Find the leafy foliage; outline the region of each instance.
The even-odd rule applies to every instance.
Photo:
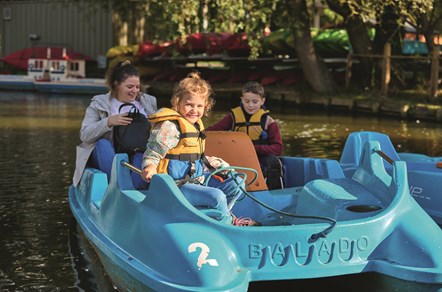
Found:
[[[171,40],[179,36],[183,38],[189,34],[197,32],[245,32],[250,36],[249,41],[253,48],[258,45],[258,41],[267,27],[273,31],[282,28],[289,28],[291,24],[287,1],[281,0],[142,0],[122,1],[118,0],[72,0],[70,2],[85,3],[92,9],[103,8],[110,9],[119,16],[122,21],[129,22],[133,19],[145,18],[149,29],[148,35],[157,40]],[[397,26],[403,26],[407,22],[417,28],[426,28],[430,25],[432,29],[441,29],[441,1],[427,0],[333,0],[341,5],[347,5],[351,11],[351,15],[358,15],[365,23],[374,22],[378,23],[382,21],[381,17],[388,7],[394,7],[394,13],[399,16]],[[310,14],[317,12],[320,8],[322,26],[332,26],[339,25],[343,21],[342,16],[329,9],[323,0],[305,0]],[[252,53],[257,54],[260,52],[256,49]]]
[[[433,5],[435,1],[431,0],[350,0],[352,1],[344,0],[336,0],[342,5],[348,5],[353,15],[357,15],[361,17],[364,22],[381,21],[380,17],[387,9],[387,7],[393,7],[397,14],[401,16],[398,25],[403,25],[407,21],[412,23],[416,23],[416,15],[424,14],[429,12],[433,9]]]
[[[180,36],[182,40],[192,33],[207,32],[245,33],[251,49],[250,58],[258,58],[263,52],[261,39],[269,30],[276,31],[281,28],[289,29],[303,45],[295,47],[296,53],[302,61],[301,65],[305,74],[315,76],[308,81],[312,87],[320,92],[329,92],[328,87],[326,74],[327,69],[318,65],[321,61],[317,56],[311,40],[311,32],[312,22],[318,23],[319,18],[321,28],[328,27],[345,26],[349,32],[352,49],[360,48],[360,53],[380,53],[386,42],[392,42],[395,50],[400,51],[401,33],[406,24],[413,26],[429,40],[433,40],[436,31],[442,28],[442,1],[426,0],[178,0],[69,0],[74,2],[85,3],[93,9],[100,7],[109,9],[128,25],[127,34],[141,33],[141,30],[131,27],[140,19],[145,19],[145,27],[140,38],[148,40],[174,40]],[[372,41],[367,34],[371,26],[376,26],[376,38]]]

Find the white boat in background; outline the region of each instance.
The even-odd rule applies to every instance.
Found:
[[[82,59],[71,59],[66,53],[65,48],[61,57],[51,58],[51,48],[47,48],[47,54],[46,58],[29,58],[28,61],[27,75],[0,75],[0,89],[15,90],[34,90],[47,93],[89,94],[107,93],[108,89],[105,79],[101,78],[86,78],[86,60]]]
[[[33,79],[32,79],[26,75],[12,75],[0,74],[0,89],[5,90],[22,90],[20,91],[29,90],[35,90],[35,87]]]

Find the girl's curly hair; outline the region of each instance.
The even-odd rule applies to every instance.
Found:
[[[211,86],[206,80],[202,79],[199,71],[194,71],[190,73],[175,86],[173,95],[171,101],[172,109],[178,111],[178,105],[181,100],[185,95],[190,94],[199,96],[204,98],[206,101],[204,112],[205,117],[209,115],[216,101],[212,97],[213,91]]]

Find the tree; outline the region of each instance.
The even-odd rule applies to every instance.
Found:
[[[221,32],[247,32],[249,43],[252,47],[251,58],[257,58],[260,53],[260,40],[266,27],[269,27],[273,17],[280,17],[283,9],[288,10],[283,14],[287,15],[295,33],[296,47],[296,53],[300,58],[300,63],[307,81],[315,91],[325,94],[335,92],[336,87],[328,70],[315,51],[310,34],[309,15],[307,9],[306,0],[215,0],[137,0],[131,1],[109,0],[86,1],[92,8],[101,7],[111,9],[113,13],[114,24],[116,28],[117,41],[120,45],[125,35],[128,42],[138,42],[142,34],[147,35],[147,30],[141,31],[140,19],[145,19],[146,27],[154,27],[154,39],[172,39],[178,36],[183,37],[191,33],[208,31]]]
[[[439,42],[440,33],[442,28],[442,5],[441,1],[435,1],[433,5],[434,5],[433,9],[429,11],[418,11],[414,18],[415,21],[411,24],[416,28],[416,34],[422,33],[425,37],[426,43],[429,51],[432,51],[434,47],[434,41],[437,37]]]
[[[349,36],[351,47],[356,54],[381,54],[386,42],[391,42],[395,51],[400,53],[402,30],[406,22],[410,22],[424,32],[428,39],[432,38],[441,22],[440,3],[434,4],[438,9],[433,10],[433,0],[221,0],[134,0],[130,1],[110,0],[86,1],[93,7],[107,7],[113,10],[120,35],[126,34],[128,42],[138,42],[143,39],[172,40],[179,36],[183,37],[196,32],[243,32],[247,34],[249,43],[252,48],[250,58],[257,58],[262,52],[260,40],[264,34],[265,29],[284,27],[291,29],[295,40],[295,53],[298,57],[307,82],[317,92],[327,94],[336,92],[336,86],[327,67],[315,50],[310,31],[311,27],[310,14],[312,4],[325,1],[331,9],[342,17]],[[372,84],[373,59],[362,59],[362,73],[358,77],[367,78],[361,83],[364,87]],[[375,37],[372,41],[369,31],[374,26],[376,30]]]
[[[406,23],[414,23],[417,18],[416,15],[422,16],[427,14],[433,10],[433,0],[336,0],[326,0],[329,7],[344,18],[351,45],[355,54],[364,55],[382,55],[385,44],[388,42],[392,44],[392,50],[393,54],[401,54],[402,48],[403,29]],[[357,76],[362,79],[362,83],[364,87],[372,83],[371,80],[375,80],[371,73],[377,71],[372,69],[378,59],[366,58],[361,58],[361,74]],[[375,38],[371,40],[369,34],[369,29],[372,25],[375,29]]]
[[[304,76],[313,89],[319,93],[330,94],[336,92],[336,86],[332,77],[324,63],[319,57],[316,52],[314,46],[310,31],[310,19],[305,0],[286,0],[289,18],[294,36],[296,52],[300,63],[303,70]]]
[[[342,3],[338,0],[327,0],[327,3],[330,9],[331,9],[343,17],[346,28],[353,53],[359,55],[368,55],[372,54],[372,45],[369,33],[369,26],[359,14],[353,12],[351,7],[346,3]],[[361,61],[359,74],[357,74],[355,79],[359,81],[359,85],[363,88],[369,86],[371,82],[370,78],[372,69],[372,60],[369,58],[360,58]]]
[[[252,48],[251,55],[252,59],[260,55],[260,38],[263,36],[265,27],[271,27],[276,22],[275,18],[282,18],[287,17],[286,24],[288,24],[294,34],[296,55],[298,56],[305,77],[309,85],[316,91],[320,93],[327,94],[336,92],[336,86],[332,77],[324,63],[316,53],[310,33],[310,18],[306,0],[280,0],[276,1],[266,0],[226,0],[224,1],[207,1],[208,5],[215,8],[217,13],[213,15],[215,18],[211,20],[211,28],[215,31],[226,31],[233,28],[228,26],[234,23],[233,32],[245,32],[249,37],[249,43]]]

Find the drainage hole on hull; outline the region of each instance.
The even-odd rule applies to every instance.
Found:
[[[382,207],[375,205],[351,205],[353,206],[348,206],[346,209],[349,211],[359,213],[371,212],[380,210]]]

